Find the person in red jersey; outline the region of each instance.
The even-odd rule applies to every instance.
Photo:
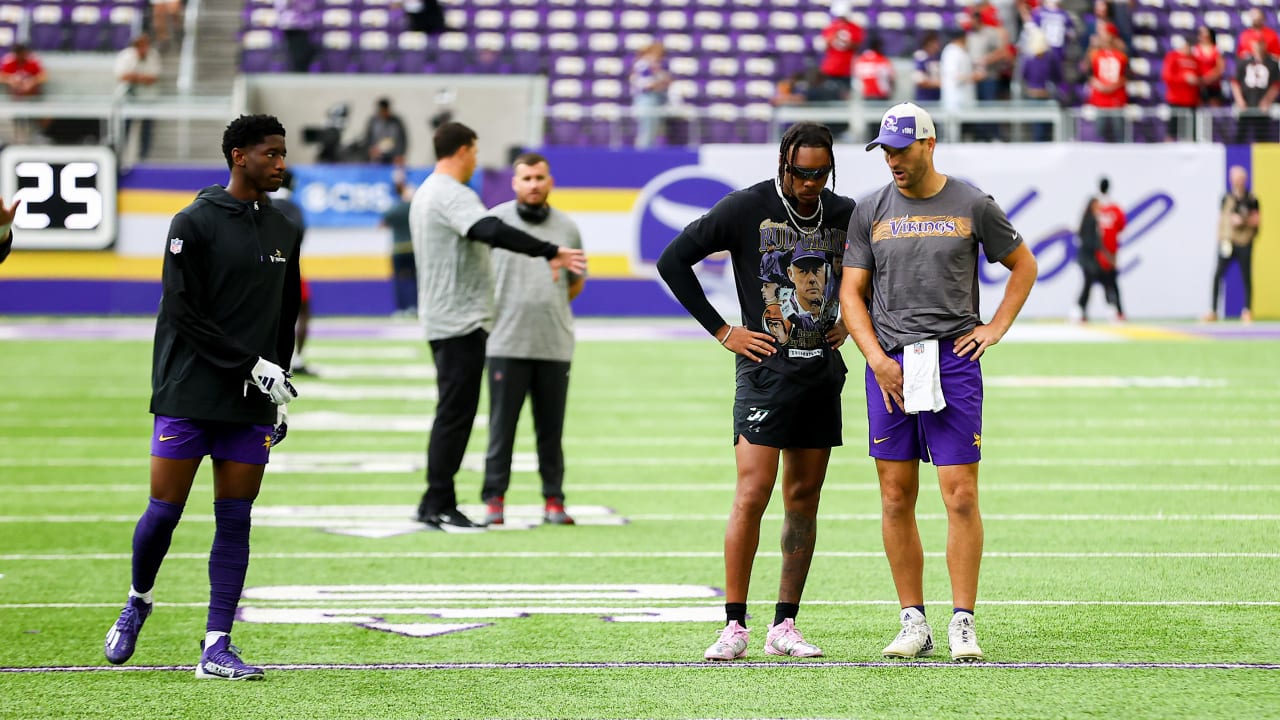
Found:
[[[1228,103],[1223,91],[1222,80],[1225,69],[1225,61],[1217,45],[1216,31],[1206,25],[1201,25],[1197,31],[1197,41],[1192,50],[1192,54],[1196,59],[1201,88],[1201,101],[1204,105],[1218,107]]]
[[[1109,195],[1110,181],[1105,177],[1100,180],[1097,200],[1096,217],[1101,246],[1097,253],[1097,258],[1100,269],[1101,281],[1108,301],[1115,309],[1115,319],[1121,321],[1125,320],[1118,285],[1118,264],[1119,236],[1126,226],[1127,220],[1125,212]]]
[[[1252,50],[1253,43],[1260,40],[1264,43],[1267,54],[1273,57],[1280,57],[1280,37],[1274,29],[1266,26],[1265,17],[1261,8],[1255,8],[1250,11],[1249,18],[1249,26],[1241,32],[1236,44],[1237,56],[1242,58],[1248,56]]]
[[[1165,99],[1172,111],[1168,120],[1168,131],[1166,136],[1167,140],[1194,139],[1194,111],[1200,104],[1201,88],[1198,62],[1185,38],[1176,35],[1171,38],[1171,48],[1164,58],[1161,76],[1166,88]]]
[[[1128,66],[1128,58],[1119,40],[1108,31],[1100,28],[1088,57],[1090,71],[1088,104],[1103,111],[1098,120],[1099,131],[1106,142],[1119,142],[1122,138],[1124,119],[1119,112],[1127,105],[1126,79]]]
[[[864,41],[864,30],[850,18],[851,3],[833,4],[832,11],[833,20],[821,33],[826,46],[826,51],[820,65],[820,71],[824,76],[841,82],[846,86],[850,86],[852,67],[858,46]]]

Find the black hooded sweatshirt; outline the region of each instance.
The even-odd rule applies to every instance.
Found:
[[[234,423],[275,424],[276,406],[250,379],[250,373],[260,356],[287,369],[294,348],[294,327],[300,304],[299,229],[266,200],[243,202],[231,196],[222,186],[215,185],[202,189],[193,203],[173,217],[166,243],[161,297],[153,351],[151,412],[158,415]]]

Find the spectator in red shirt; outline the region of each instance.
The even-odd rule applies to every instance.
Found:
[[[1118,142],[1123,132],[1124,117],[1118,111],[1123,109],[1127,104],[1126,82],[1128,58],[1122,49],[1122,42],[1101,27],[1094,39],[1094,46],[1088,57],[1090,71],[1088,104],[1102,111],[1098,120],[1099,132],[1106,142]]]
[[[15,44],[11,52],[0,59],[0,78],[8,88],[11,95],[15,98],[28,97],[40,94],[47,77],[42,65],[25,44]]]
[[[1266,26],[1263,11],[1259,8],[1255,8],[1250,11],[1250,26],[1242,31],[1237,41],[1237,56],[1242,58],[1250,54],[1254,42],[1261,39],[1264,43],[1267,53],[1273,57],[1280,57],[1280,37],[1275,30]]]
[[[1165,85],[1165,100],[1172,110],[1168,122],[1167,140],[1180,140],[1186,128],[1194,136],[1194,110],[1199,106],[1201,85],[1198,70],[1199,65],[1184,37],[1175,34],[1171,39],[1171,49],[1164,58],[1161,77]]]
[[[862,43],[864,36],[863,29],[851,20],[851,3],[834,3],[832,9],[833,21],[823,30],[822,36],[826,44],[826,50],[820,66],[821,73],[829,78],[843,82],[847,86],[851,86],[852,65],[858,46]]]
[[[852,64],[852,77],[857,81],[855,86],[857,91],[864,100],[884,101],[891,98],[896,77],[892,62],[881,53],[883,45],[879,36],[873,34],[867,41],[866,49],[855,58]]]
[[[1097,214],[1098,227],[1102,247],[1098,251],[1097,256],[1102,273],[1102,282],[1108,296],[1108,300],[1115,307],[1117,320],[1122,322],[1125,318],[1122,308],[1118,286],[1118,263],[1119,235],[1125,229],[1127,222],[1126,214],[1108,195],[1110,184],[1106,177],[1100,180]]]
[[[47,78],[43,66],[25,44],[19,43],[14,45],[12,51],[0,58],[0,82],[7,88],[11,99],[18,100],[34,97],[41,93]],[[30,142],[34,132],[47,130],[53,121],[49,118],[29,119],[22,118],[14,121],[15,139],[18,143]]]
[[[1225,61],[1217,45],[1216,32],[1206,25],[1201,25],[1197,31],[1197,42],[1191,51],[1197,62],[1197,72],[1200,78],[1202,104],[1217,107],[1228,103],[1222,87],[1222,79],[1225,69]]]

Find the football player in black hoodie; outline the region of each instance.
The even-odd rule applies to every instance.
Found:
[[[229,639],[248,564],[251,507],[260,487],[271,446],[284,437],[283,409],[297,394],[286,371],[294,345],[294,326],[299,304],[299,229],[270,204],[266,194],[279,188],[285,172],[285,129],[274,116],[241,116],[226,127],[221,145],[231,174],[229,185],[203,188],[193,203],[174,216],[166,241],[161,298],[154,341],[151,410],[155,417],[151,446],[150,501],[133,535],[132,583],[127,604],[105,638],[105,655],[112,664],[122,664],[132,656],[140,629],[153,608],[153,586],[203,457],[210,456],[213,462],[215,533],[209,560],[210,598],[205,640],[195,677],[238,680],[263,678],[263,669],[244,664]]]

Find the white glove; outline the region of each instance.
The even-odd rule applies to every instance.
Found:
[[[269,396],[275,404],[280,405],[286,404],[297,397],[297,392],[287,378],[292,376],[276,364],[259,357],[251,373],[251,378],[259,389],[265,394]]]

